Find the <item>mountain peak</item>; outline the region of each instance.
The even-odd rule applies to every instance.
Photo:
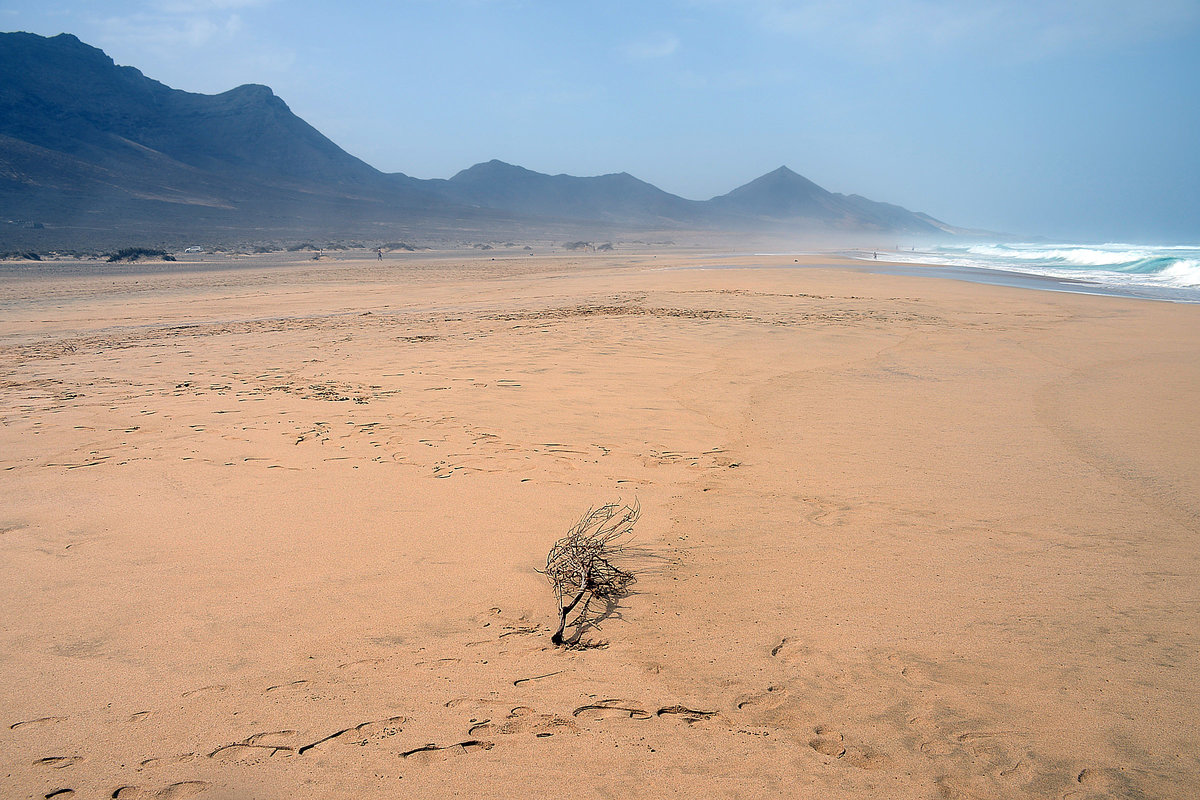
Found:
[[[291,113],[285,102],[274,93],[269,87],[259,84],[244,84],[213,97],[233,107],[244,109],[265,109],[286,110],[289,115]]]
[[[750,215],[787,216],[800,214],[830,217],[827,200],[831,197],[829,192],[785,166],[781,166],[711,201],[716,205]]]
[[[764,183],[781,184],[797,184],[822,191],[823,189],[808,179],[792,170],[785,165],[764,174],[747,185],[755,184],[760,182]]]
[[[50,42],[60,45],[82,47],[86,47],[89,49],[95,49],[85,44],[73,34],[64,32],[50,37],[41,37],[46,39]],[[37,36],[37,34],[33,34],[21,32],[22,35],[29,36]]]
[[[525,168],[495,159],[484,162],[480,162],[460,171],[448,180],[454,182],[492,180],[537,174]]]
[[[276,96],[270,87],[260,84],[242,84],[230,90],[225,94],[243,96],[250,98],[270,98]]]
[[[25,32],[0,32],[0,62],[16,62],[36,68],[38,60],[64,59],[73,64],[95,68],[111,67],[115,62],[103,51],[85,43],[72,34],[62,33],[51,37]]]
[[[111,58],[102,50],[84,42],[74,35],[69,33],[62,33],[49,37],[27,32],[9,32],[0,34],[0,43],[9,46],[15,46],[25,48],[35,48],[39,51],[47,53],[55,52],[62,53],[73,53],[99,59],[110,64],[114,63]]]

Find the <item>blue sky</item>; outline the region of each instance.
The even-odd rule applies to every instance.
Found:
[[[475,162],[497,158],[544,172],[584,175],[626,171],[685,197],[707,199],[784,163],[831,190],[861,194],[924,211],[955,224],[1061,238],[1200,242],[1200,0],[1048,0],[1044,2],[949,0],[679,0],[592,3],[522,0],[413,0],[337,3],[293,0],[2,0],[0,28],[50,35],[66,31],[170,86],[213,94],[244,83],[267,83],[301,116],[349,151],[381,169],[444,178]]]

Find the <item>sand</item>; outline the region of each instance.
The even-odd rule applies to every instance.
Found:
[[[440,798],[444,797],[1183,798],[1200,794],[1200,307],[793,266],[793,258],[705,258],[661,252],[563,257],[424,255],[378,263],[373,258],[132,268],[95,276],[49,269],[0,281],[0,774],[3,797]],[[635,590],[573,649],[553,649],[554,599],[538,568],[551,545],[590,504],[639,500]],[[761,269],[690,269],[751,261]]]

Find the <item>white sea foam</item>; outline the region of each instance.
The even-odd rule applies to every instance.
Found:
[[[1144,250],[1112,251],[1089,248],[1036,250],[1004,250],[997,248],[978,248],[985,254],[1001,258],[1012,258],[1029,261],[1057,262],[1083,266],[1099,266],[1129,263],[1152,257],[1151,252]]]
[[[1162,270],[1160,275],[1164,280],[1176,285],[1188,287],[1200,287],[1200,259],[1181,259]]]
[[[1200,281],[1200,246],[1155,246],[1112,243],[1097,245],[1082,245],[1062,243],[996,243],[998,244],[944,245],[922,252],[904,251],[879,255],[892,261],[973,267],[1045,276],[1095,284],[1106,287],[1136,290],[1140,287],[1184,292],[1178,299],[1196,299]]]

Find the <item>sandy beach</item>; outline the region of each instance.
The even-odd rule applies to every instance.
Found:
[[[423,798],[575,795],[600,798],[1189,798],[1200,790],[1200,306],[871,274],[844,265],[798,269],[797,257],[720,257],[652,252],[560,256],[419,254],[402,259],[272,260],[101,271],[40,268],[0,279],[0,782],[4,798]],[[555,600],[539,568],[551,546],[591,504],[640,501],[634,592],[568,650],[551,646]]]

